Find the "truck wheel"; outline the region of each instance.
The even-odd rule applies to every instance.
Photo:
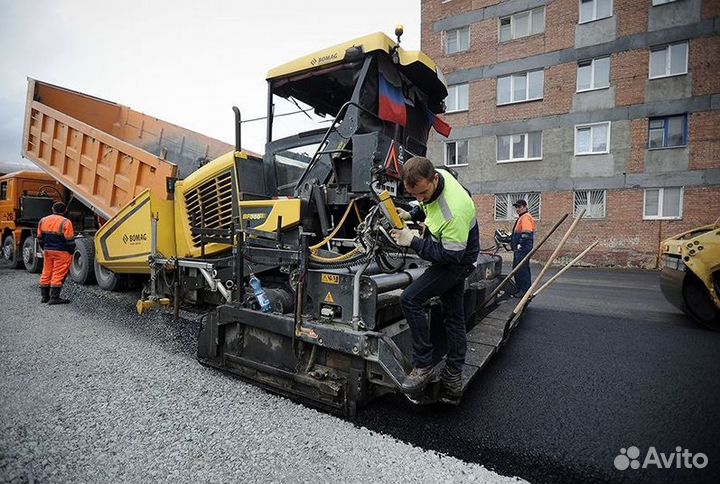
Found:
[[[22,264],[22,259],[16,248],[14,236],[11,234],[4,238],[2,246],[2,260],[5,265],[11,268],[20,268]]]
[[[36,256],[36,250],[35,237],[31,236],[27,236],[22,247],[22,260],[27,271],[31,273],[41,273],[43,266],[43,259]]]
[[[123,275],[117,274],[102,266],[95,259],[94,264],[94,274],[99,287],[108,291],[119,291],[125,288],[126,277]]]
[[[95,282],[94,266],[95,254],[93,239],[83,237],[75,240],[76,246],[69,272],[71,279],[75,282],[82,285],[88,285]]]

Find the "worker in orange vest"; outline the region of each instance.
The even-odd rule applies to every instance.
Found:
[[[528,210],[526,201],[521,199],[513,203],[518,215],[513,228],[511,238],[511,242],[513,253],[513,269],[518,265],[533,248],[536,224],[534,219]],[[531,276],[529,260],[515,275],[515,281],[518,291],[514,296],[521,297],[529,290],[531,283]]]
[[[62,215],[66,212],[66,205],[60,201],[52,205],[53,214],[45,217],[40,220],[37,231],[37,238],[40,246],[43,250],[44,263],[39,285],[42,297],[41,302],[53,305],[70,303],[70,301],[60,297],[61,289],[70,267],[75,246],[73,225],[71,221]]]

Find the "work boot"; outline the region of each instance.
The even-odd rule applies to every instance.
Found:
[[[41,303],[46,303],[49,301],[50,297],[50,287],[48,286],[40,286],[41,298]]]
[[[441,390],[444,395],[452,399],[460,399],[462,392],[462,371],[450,368],[446,365],[443,369],[440,376],[441,382]]]
[[[433,367],[431,366],[421,368],[413,368],[410,374],[406,377],[401,386],[403,390],[408,393],[411,393],[421,389],[426,385],[433,375]]]
[[[61,287],[51,287],[49,292],[50,298],[48,304],[51,305],[62,304],[66,304],[70,302],[70,300],[62,298],[60,296]]]

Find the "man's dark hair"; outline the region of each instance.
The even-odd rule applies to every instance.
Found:
[[[402,177],[405,185],[411,188],[415,187],[422,178],[431,182],[436,172],[435,168],[430,160],[424,157],[412,157],[402,166]]]
[[[63,214],[66,210],[66,205],[62,202],[57,202],[53,204],[52,209],[53,213],[56,214]]]

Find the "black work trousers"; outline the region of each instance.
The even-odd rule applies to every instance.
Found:
[[[464,309],[464,282],[466,278],[474,269],[473,265],[460,266],[456,265],[433,264],[417,279],[410,284],[403,292],[401,298],[401,304],[404,315],[409,324],[413,339],[413,365],[418,368],[431,366],[433,357],[433,349],[430,337],[430,328],[426,309],[422,305],[429,299],[437,296],[441,297],[443,318],[446,330],[448,352],[445,364],[454,370],[462,370],[465,358],[467,343]]]
[[[531,274],[529,260],[515,275],[514,277],[517,289],[518,290],[516,296],[521,297],[528,291],[531,285]],[[532,248],[533,247],[529,247],[524,250],[518,250],[513,253],[513,269],[525,258]]]

